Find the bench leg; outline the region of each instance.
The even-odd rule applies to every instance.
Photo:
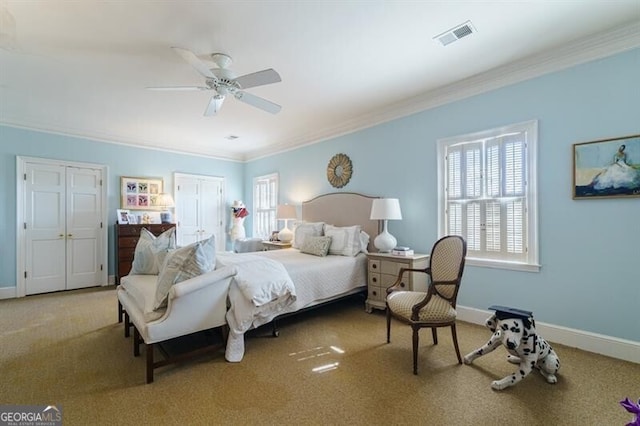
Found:
[[[118,301],[118,323],[122,323],[123,321],[124,310],[120,301]]]
[[[146,383],[148,384],[153,382],[154,358],[154,344],[145,344],[146,356]]]
[[[135,357],[138,357],[140,354],[140,339],[141,341],[140,335],[136,327],[134,327],[133,345],[133,352]]]
[[[128,338],[130,336],[130,332],[131,324],[130,319],[127,312],[125,310],[124,315],[124,334],[125,338]]]

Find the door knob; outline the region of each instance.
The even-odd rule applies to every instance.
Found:
[[[70,238],[72,237],[72,234],[68,234],[67,237]]]
[[[59,237],[62,238],[64,237],[64,234],[59,234]]]

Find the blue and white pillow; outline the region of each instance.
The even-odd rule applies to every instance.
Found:
[[[161,253],[176,248],[176,242],[175,227],[164,232],[157,237],[146,228],[142,228],[139,239],[136,246],[131,270],[128,274],[135,275],[158,275],[161,262],[158,258],[161,257]]]

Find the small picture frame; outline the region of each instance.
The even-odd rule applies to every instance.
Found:
[[[137,224],[137,219],[135,215],[130,213],[128,215],[127,213],[128,224]]]
[[[274,242],[275,242],[279,241],[278,234],[280,233],[277,231],[272,231],[272,233],[269,241]]]
[[[129,210],[121,209],[117,209],[117,223],[120,224],[130,224],[129,218],[131,215]]]

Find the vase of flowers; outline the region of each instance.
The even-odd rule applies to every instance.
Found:
[[[230,230],[230,238],[232,242],[236,240],[245,238],[246,234],[243,223],[246,217],[250,214],[241,200],[235,200],[231,207],[232,213],[232,226]]]

